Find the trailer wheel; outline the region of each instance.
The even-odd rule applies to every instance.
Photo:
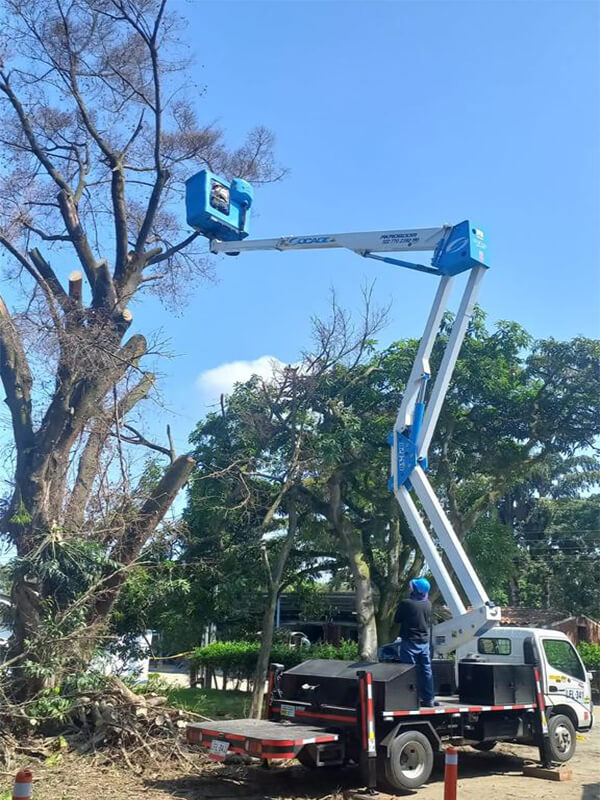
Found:
[[[550,749],[553,760],[563,763],[569,761],[572,757],[575,751],[576,745],[576,738],[575,729],[572,722],[566,715],[559,714],[549,718],[548,725],[549,739]]]
[[[488,752],[492,750],[497,744],[497,740],[488,740],[484,741],[470,744],[475,749],[482,752]]]
[[[393,789],[416,789],[423,785],[429,778],[432,771],[434,759],[432,746],[428,738],[418,731],[410,730],[400,734],[391,742],[387,757],[383,762],[383,776],[386,784]]]

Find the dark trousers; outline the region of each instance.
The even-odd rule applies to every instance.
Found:
[[[400,662],[407,664],[413,664],[417,666],[417,676],[419,693],[421,704],[425,706],[433,706],[434,700],[434,689],[430,650],[428,643],[417,643],[403,640],[400,644]]]

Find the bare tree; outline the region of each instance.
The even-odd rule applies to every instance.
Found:
[[[194,462],[186,455],[175,457],[172,445],[154,445],[124,418],[151,393],[156,377],[143,366],[151,348],[143,334],[130,334],[133,301],[151,290],[172,301],[185,284],[210,270],[205,252],[198,248],[197,233],[186,231],[182,221],[183,180],[200,167],[260,181],[278,177],[272,158],[273,136],[263,128],[254,129],[240,148],[229,150],[218,127],[200,124],[185,90],[186,60],[176,39],[180,21],[168,11],[163,0],[5,0],[0,7],[0,247],[8,279],[5,300],[0,299],[0,372],[12,425],[15,457],[11,489],[0,531],[11,538],[20,557],[27,557],[57,525],[69,535],[97,536],[97,519],[90,512],[98,482],[108,478],[102,462],[108,448],[116,448],[123,468],[123,450],[134,445],[150,446],[169,457],[169,466],[145,493],[141,488],[108,544],[112,557],[125,566],[136,558],[190,474]],[[15,647],[21,649],[40,624],[44,587],[17,580],[12,590],[16,606]],[[107,616],[116,598],[125,573],[117,571],[98,597],[93,609],[96,620]]]

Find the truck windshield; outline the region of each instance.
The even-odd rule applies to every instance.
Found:
[[[576,652],[570,642],[562,640],[543,639],[543,646],[546,658],[551,667],[579,680],[586,680],[581,662]]]

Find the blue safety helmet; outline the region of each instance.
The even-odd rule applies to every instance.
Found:
[[[422,577],[414,579],[410,582],[410,587],[412,592],[423,597],[428,595],[430,591],[430,584],[427,579]]]

